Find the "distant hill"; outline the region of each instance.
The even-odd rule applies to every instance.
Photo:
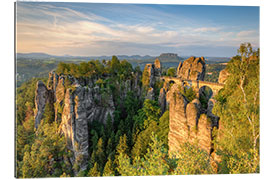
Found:
[[[51,58],[54,56],[44,53],[17,53],[17,58],[21,58],[36,59],[46,59]]]
[[[67,55],[61,56],[52,55],[44,53],[17,53],[17,59],[29,59],[33,60],[37,59],[42,60],[46,60],[67,61],[77,61],[102,60],[109,60],[113,57],[111,56],[71,56]],[[135,62],[138,63],[143,61],[148,63],[152,63],[157,58],[162,62],[177,62],[182,61],[190,57],[191,56],[183,56],[179,57],[177,54],[173,53],[163,53],[159,55],[161,56],[151,56],[147,55],[143,56],[139,55],[130,55],[132,56],[124,55],[115,55],[121,60],[127,60],[131,62]],[[207,61],[211,63],[214,62],[227,62],[231,59],[227,57],[205,57]]]
[[[177,54],[171,53],[163,53],[158,57],[157,58],[161,61],[179,61],[184,59],[182,58],[180,58]]]
[[[101,60],[106,59],[104,60],[109,60],[113,57],[111,56],[69,56],[71,55],[60,56],[52,55],[44,53],[17,53],[17,59],[44,59],[65,60],[94,60]],[[155,57],[153,56],[145,55],[147,56],[134,55],[130,56],[126,55],[115,55],[119,58],[118,59],[122,60],[126,59],[127,60],[148,60],[155,59]]]

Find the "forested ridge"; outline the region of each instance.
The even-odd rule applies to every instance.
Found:
[[[61,122],[55,121],[55,113],[52,106],[46,104],[44,114],[40,124],[37,129],[34,128],[35,92],[38,80],[47,81],[43,79],[33,79],[21,85],[16,91],[16,177],[22,178],[39,177],[111,176],[160,175],[203,174],[252,173],[260,173],[259,141],[260,137],[259,124],[259,65],[260,59],[259,50],[254,51],[249,43],[240,45],[238,54],[228,62],[226,69],[230,74],[226,81],[225,87],[214,97],[217,102],[214,107],[214,113],[220,117],[220,129],[214,142],[216,158],[214,159],[205,151],[194,144],[182,143],[180,152],[169,154],[168,138],[169,126],[169,109],[162,113],[157,98],[162,84],[159,80],[155,82],[155,100],[144,99],[149,81],[147,71],[141,72],[139,67],[134,68],[127,60],[119,61],[115,55],[110,61],[91,61],[78,64],[66,63],[59,63],[55,73],[74,77],[79,79],[90,78],[96,79],[95,83],[101,90],[105,99],[108,92],[112,93],[114,101],[118,103],[112,117],[108,116],[105,123],[93,120],[89,126],[89,144],[87,169],[81,170],[77,163],[72,164],[70,160],[74,155],[67,146],[67,140],[59,129]],[[141,74],[140,85],[143,91],[138,99],[133,91],[128,91],[124,99],[118,98],[121,93],[121,83],[134,78],[136,73]],[[190,101],[194,100],[195,94],[191,88],[180,92]],[[169,68],[166,75],[175,76],[175,68]],[[65,88],[76,88],[71,85]],[[80,162],[79,158],[76,162]]]

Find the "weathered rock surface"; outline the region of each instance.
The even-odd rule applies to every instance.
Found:
[[[148,72],[149,86],[149,87],[153,87],[155,82],[154,69],[154,65],[152,64],[146,64],[145,69],[144,67],[144,71],[147,71]]]
[[[197,138],[198,146],[208,152],[209,155],[212,150],[212,123],[210,118],[205,114],[201,114],[200,118],[199,119],[197,128],[198,130],[197,134]]]
[[[191,80],[204,80],[206,66],[205,68],[205,61],[204,57],[199,57],[197,58],[192,56],[192,57],[189,58],[182,63],[181,61],[179,64],[177,70],[177,77],[184,79]]]
[[[227,77],[228,79],[229,73],[226,69],[224,69],[220,71],[219,76],[218,83],[220,83],[225,84],[226,82]]]
[[[165,88],[161,88],[160,91],[158,100],[161,110],[161,114],[163,114],[166,110],[166,103],[167,105],[166,98],[166,92]]]
[[[200,101],[197,98],[190,102],[189,103],[185,96],[180,93],[179,89],[179,85],[174,84],[166,94],[166,100],[169,107],[170,120],[169,121],[169,131],[168,138],[169,152],[175,152],[181,150],[180,145],[186,142],[196,145],[208,152],[210,154],[213,149],[212,138],[213,140],[212,132],[214,127],[218,128],[218,117],[212,113],[213,103],[214,103],[212,99],[209,102],[207,113],[203,113]]]
[[[37,130],[39,123],[40,125],[41,120],[43,117],[43,115],[46,103],[47,103],[49,95],[49,92],[46,86],[42,81],[38,81],[37,84],[37,86],[35,94],[35,108],[36,106],[35,113],[35,127]]]
[[[154,85],[158,77],[159,79],[160,75],[161,77],[162,67],[161,63],[157,58],[154,63],[155,64],[146,64],[145,69],[144,67],[144,71],[147,71],[148,72],[149,86],[150,87],[154,88]]]
[[[123,104],[117,104],[109,88],[102,89],[94,82],[98,80],[94,78],[77,78],[67,75],[58,75],[54,72],[50,72],[47,86],[40,80],[37,84],[35,103],[36,107],[35,116],[35,127],[37,128],[43,116],[46,103],[49,103],[54,106],[55,117],[55,121],[61,122],[60,124],[59,131],[65,135],[69,149],[73,152],[74,156],[70,159],[72,164],[77,163],[81,170],[86,170],[89,157],[88,151],[89,145],[88,133],[91,128],[89,126],[90,122],[97,121],[105,123],[110,114],[113,122],[113,115],[116,106],[123,106]],[[124,100],[130,90],[139,98],[141,95],[141,88],[140,84],[141,74],[136,73],[133,78],[117,84],[117,88],[120,90],[119,99]]]
[[[185,97],[178,91],[177,90],[177,85],[173,85],[173,86],[169,93],[170,94],[169,101],[169,128],[168,141],[169,151],[177,151],[179,148],[181,143],[183,143],[187,141],[188,133],[188,129],[186,115],[185,111],[186,109],[187,101]]]
[[[156,73],[154,73],[156,77],[160,77],[162,72],[162,67],[161,63],[157,57],[154,63],[154,72]]]
[[[187,104],[186,110],[187,124],[189,131],[189,142],[194,143],[196,142],[198,127],[198,122],[200,117],[201,111],[200,113],[201,105],[201,104],[199,100],[198,99],[194,99],[193,101]]]
[[[150,87],[147,92],[147,94],[145,98],[145,99],[154,100],[155,98],[154,89],[151,87]]]

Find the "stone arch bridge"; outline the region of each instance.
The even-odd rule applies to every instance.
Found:
[[[193,88],[193,91],[194,89],[196,93],[199,93],[199,90],[203,87],[208,87],[212,89],[213,95],[211,96],[215,96],[218,93],[220,89],[224,88],[224,84],[218,83],[209,82],[205,81],[195,80],[187,80],[175,77],[167,77],[164,76],[160,77],[160,79],[166,82],[178,84],[184,86],[188,86]]]

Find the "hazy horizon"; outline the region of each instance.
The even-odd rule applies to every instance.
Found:
[[[146,56],[144,55],[156,56],[168,52],[184,56],[192,55],[197,56],[220,57],[230,57],[236,54],[240,44],[244,42],[250,42],[254,48],[259,48],[259,7],[251,6],[236,6],[168,5],[140,4],[107,4],[91,3],[39,2],[17,2],[17,53],[44,53],[52,55],[61,56],[67,55],[72,56],[90,56],[135,55]]]
[[[147,54],[143,55],[134,54],[128,55],[124,54],[120,54],[104,55],[84,55],[86,56],[78,55],[71,55],[67,54],[57,55],[41,52],[16,52],[16,54],[44,54],[52,56],[57,56],[62,57],[66,56],[77,57],[94,57],[111,56],[138,56],[145,57],[143,56],[157,57],[164,53],[166,54],[167,53],[172,53],[170,52],[164,52],[157,55],[151,55]],[[231,58],[231,56],[203,56],[205,57],[209,57],[226,58]],[[180,55],[176,53],[174,53],[178,55],[178,57],[187,57],[196,56],[194,55],[185,55],[187,54]],[[201,56],[197,56],[195,57],[199,57]]]

